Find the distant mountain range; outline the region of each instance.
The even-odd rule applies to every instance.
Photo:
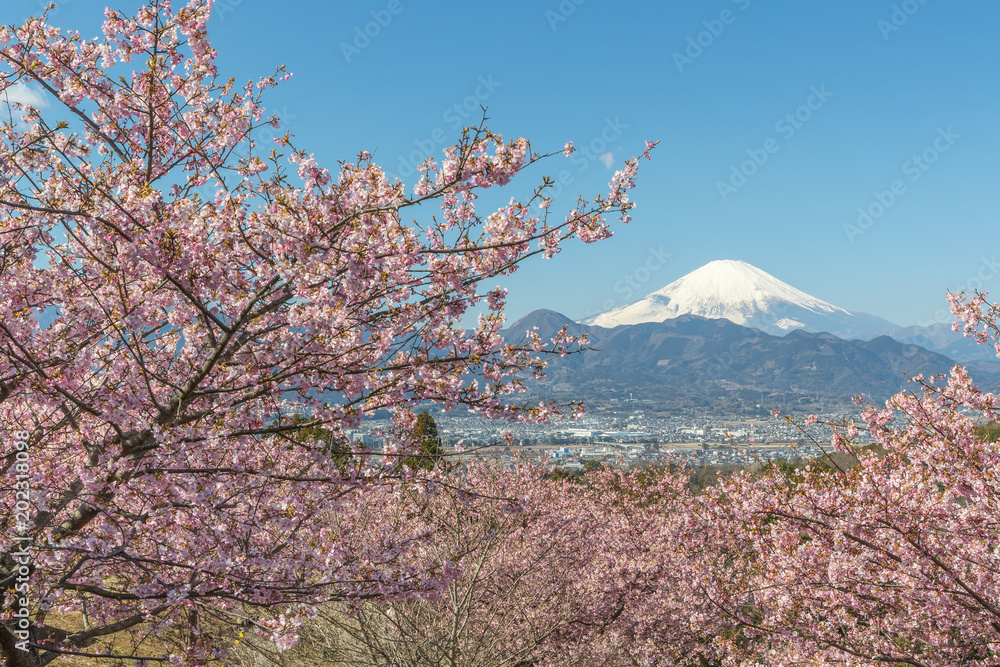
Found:
[[[958,359],[970,366],[975,380],[989,385],[1000,380],[1000,368],[996,359],[944,325],[902,328],[874,315],[850,312],[809,295],[744,262],[725,260],[708,264],[636,302],[577,323],[552,310],[536,310],[509,327],[504,335],[516,339],[535,326],[544,339],[565,326],[575,335],[587,333],[593,347],[601,351],[559,358],[550,363],[548,378],[536,389],[552,395],[582,398],[611,398],[646,397],[673,407],[708,407],[734,401],[775,405],[779,393],[786,409],[789,403],[810,407],[842,405],[859,393],[871,400],[881,400],[905,387],[910,376],[948,372]]]
[[[919,345],[943,354],[971,367],[982,364],[996,366],[1000,365],[996,352],[991,346],[978,344],[973,339],[953,330],[951,324],[938,323],[927,326],[896,327],[875,332],[879,335],[886,335],[902,342]]]
[[[965,363],[974,361],[997,362],[995,353],[952,330],[950,323],[927,326],[901,327],[875,315],[849,311],[812,296],[745,262],[733,260],[717,260],[709,263],[633,303],[583,320],[582,324],[610,327],[651,322],[662,322],[684,315],[694,315],[711,319],[722,319],[780,337],[795,330],[830,333],[840,338],[869,340],[886,335],[902,342],[918,345]]]
[[[651,322],[607,328],[577,323],[551,310],[537,310],[510,326],[505,334],[516,339],[535,326],[542,337],[552,336],[565,325],[575,336],[586,332],[595,351],[553,359],[546,380],[535,388],[546,394],[584,398],[649,398],[671,407],[711,407],[723,400],[740,400],[756,404],[775,394],[783,394],[781,403],[844,405],[860,393],[872,400],[881,400],[905,387],[911,375],[945,373],[955,364],[951,359],[918,346],[901,343],[885,336],[868,341],[842,339],[830,334],[796,331],[781,337],[724,320],[685,315],[662,322]]]

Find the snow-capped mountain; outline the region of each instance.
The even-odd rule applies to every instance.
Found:
[[[783,335],[798,329],[810,332],[827,332],[842,338],[870,338],[878,331],[896,326],[883,319],[872,315],[847,311],[796,289],[762,270],[744,262],[732,260],[717,260],[709,263],[636,302],[584,320],[583,324],[611,327],[649,322],[661,322],[687,314],[716,319],[725,319],[740,325],[759,329],[773,335]]]

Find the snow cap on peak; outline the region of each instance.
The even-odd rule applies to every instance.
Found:
[[[606,327],[663,321],[688,314],[709,318],[726,319],[740,325],[758,328],[768,333],[783,335],[790,330],[800,328],[810,331],[825,331],[848,337],[864,336],[868,331],[888,324],[882,319],[860,313],[854,314],[808,294],[743,261],[726,259],[712,261],[636,302],[589,318],[583,323]]]

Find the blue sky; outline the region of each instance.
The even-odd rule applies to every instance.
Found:
[[[642,162],[632,224],[615,228],[614,238],[590,246],[572,242],[552,261],[530,261],[510,280],[509,319],[546,306],[576,319],[629,303],[714,259],[742,259],[834,305],[879,315],[902,325],[947,321],[945,290],[984,287],[1000,295],[1000,187],[1000,45],[996,38],[1000,4],[990,0],[767,2],[760,0],[701,0],[679,3],[596,0],[513,0],[501,3],[415,0],[330,1],[217,0],[209,34],[220,54],[220,71],[242,80],[259,76],[284,63],[294,77],[271,94],[270,105],[305,148],[328,166],[370,149],[390,173],[402,175],[415,158],[439,152],[479,115],[465,110],[481,103],[489,107],[491,128],[509,137],[525,136],[540,150],[558,150],[567,141],[594,148],[593,159],[553,158],[536,173],[555,176],[566,169],[572,182],[559,200],[568,205],[577,192],[590,196],[605,188],[612,172],[596,156],[611,152],[615,164],[640,151],[646,138],[662,141],[651,162]],[[63,0],[50,15],[53,23],[95,35],[101,19],[100,0]],[[0,9],[0,23],[16,23],[39,11],[48,0],[7,0]],[[119,0],[111,6],[130,13],[139,2]]]

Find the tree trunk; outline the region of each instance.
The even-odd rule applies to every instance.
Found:
[[[41,663],[37,649],[32,648],[23,650],[28,643],[35,641],[35,630],[32,623],[28,630],[28,638],[22,642],[22,638],[12,632],[9,621],[0,626],[0,657],[4,666],[9,667],[41,667]]]

